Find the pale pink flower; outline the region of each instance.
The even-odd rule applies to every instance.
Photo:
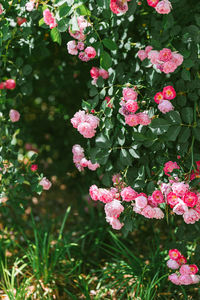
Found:
[[[80,166],[84,168],[88,166],[88,161],[85,157],[81,159],[80,162]]]
[[[180,283],[178,275],[175,273],[171,274],[168,276],[168,278],[172,283],[176,285],[180,285]]]
[[[90,58],[86,53],[87,52],[80,52],[78,56],[80,60],[85,61],[83,62],[87,62],[91,59]]]
[[[186,204],[181,200],[179,200],[179,201],[173,208],[173,212],[177,214],[178,215],[182,215],[189,210],[188,209],[188,208]]]
[[[129,202],[133,200],[135,200],[135,199],[137,196],[137,192],[129,186],[124,188],[123,188],[121,192],[121,196],[123,200],[124,201]]]
[[[111,224],[109,225],[111,225],[113,229],[118,230],[120,230],[124,225],[124,223],[122,223],[116,218],[107,216],[106,219],[107,222]]]
[[[170,101],[166,100],[161,100],[158,106],[158,109],[164,114],[170,111],[174,110],[174,108]]]
[[[137,118],[138,118],[138,122],[140,125],[144,125],[145,126],[150,124],[151,123],[151,119],[149,117],[147,113],[143,112],[140,112],[136,114]]]
[[[162,195],[163,193],[166,198],[167,196],[171,191],[171,185],[169,183],[165,184],[167,183],[162,183],[160,187],[160,189],[162,193]]]
[[[174,52],[172,52],[172,60],[170,60],[178,66],[180,66],[183,62],[183,56],[181,54]]]
[[[72,55],[77,55],[78,53],[76,42],[75,40],[71,40],[73,41],[69,41],[67,44],[68,53]]]
[[[124,207],[121,205],[120,201],[114,199],[113,201],[106,204],[104,208],[105,210],[106,216],[117,218],[118,218],[120,214],[124,211]]]
[[[189,285],[193,283],[192,279],[190,275],[180,275],[179,277],[179,281],[181,285]]]
[[[95,57],[96,55],[96,50],[92,47],[90,46],[88,47],[84,50],[87,56],[91,59]]]
[[[146,54],[145,50],[139,50],[137,54],[139,59],[142,61],[147,58],[147,52]],[[151,50],[150,49],[150,51],[151,51]]]
[[[35,3],[32,1],[30,1],[26,3],[25,6],[26,10],[28,11],[32,11],[34,9]]]
[[[4,12],[2,4],[0,2],[0,15]]]
[[[154,48],[151,46],[146,46],[145,51],[145,52],[148,56],[148,53]]]
[[[183,214],[183,217],[186,224],[193,224],[200,219],[200,215],[193,209],[188,209],[188,211]]]
[[[131,115],[125,115],[125,123],[130,126],[133,127],[133,126],[137,126],[139,123],[139,119],[137,115],[138,114],[133,114]]]
[[[142,196],[137,197],[135,199],[135,203],[137,207],[141,209],[146,207],[148,202],[146,197]]]
[[[19,121],[20,118],[20,114],[17,110],[11,109],[9,113],[9,115],[11,122],[15,122]]]
[[[158,207],[154,207],[153,209],[155,213],[154,218],[159,219],[163,219],[164,218],[164,214],[162,210]]]
[[[148,54],[148,58],[149,58],[152,64],[156,64],[159,63],[159,51],[153,50],[151,50]]]
[[[185,264],[181,266],[179,271],[181,275],[190,275],[191,273],[190,266],[186,264]]]
[[[99,69],[99,76],[100,76],[104,79],[108,79],[109,75],[108,71],[107,71],[103,69]]]
[[[88,159],[87,164],[88,169],[92,170],[93,171],[94,171],[101,166],[97,163],[94,163],[94,164],[89,160]]]
[[[169,14],[171,10],[172,7],[170,1],[166,0],[163,0],[159,2],[158,3],[155,8],[158,13],[161,14]]]
[[[40,179],[39,185],[43,186],[44,191],[45,190],[49,190],[51,187],[52,183],[45,177],[43,177],[41,181]]]
[[[200,276],[198,275],[190,275],[192,280],[192,284],[196,284],[200,282]]]
[[[168,61],[163,64],[163,67],[162,71],[166,74],[174,72],[176,70],[177,66],[173,61]]]
[[[138,214],[141,214],[142,213],[142,209],[138,207],[134,204],[133,207],[133,211]]]
[[[125,101],[132,100],[137,100],[138,93],[131,88],[124,88],[122,92],[123,93],[123,97]]]
[[[94,137],[96,132],[92,126],[87,122],[82,122],[84,123],[79,124],[77,128],[77,129],[81,135],[82,135],[86,138],[90,138]]]
[[[111,11],[115,14],[124,14],[126,13],[128,9],[128,5],[126,0],[110,0],[110,7]]]
[[[183,182],[174,182],[171,186],[173,192],[176,194],[180,197],[181,197],[188,191],[189,187],[189,185]]]
[[[84,50],[85,44],[84,46],[84,42],[80,41],[77,43],[77,49],[81,51]]]
[[[113,197],[113,193],[109,190],[101,188],[99,190],[99,200],[104,203],[108,203],[112,201],[113,201],[114,195]]]
[[[142,211],[141,213],[144,217],[149,218],[154,218],[155,216],[155,212],[153,208],[149,205],[147,205]]]
[[[89,193],[92,199],[92,200],[96,201],[99,200],[99,193],[100,195],[98,187],[96,185],[92,185],[89,190]]]
[[[167,262],[167,264],[168,268],[173,269],[179,269],[180,266],[179,265],[175,260],[171,259],[170,258]]]

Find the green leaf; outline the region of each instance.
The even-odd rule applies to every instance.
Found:
[[[179,134],[181,130],[181,126],[174,125],[176,126],[171,126],[168,130],[166,136],[167,137],[169,141],[175,141]]]
[[[129,152],[131,156],[137,159],[141,158],[140,157],[139,151],[136,150],[132,148],[128,150],[130,151]]]
[[[117,50],[118,48],[117,44],[113,41],[110,39],[106,38],[102,40],[103,43],[105,47],[109,49],[110,50]]]
[[[80,15],[89,16],[91,15],[91,11],[83,4],[82,5],[78,7],[78,12],[79,10]]]
[[[171,111],[167,113],[165,118],[172,124],[181,124],[181,120],[180,113],[177,111]]]
[[[120,152],[120,161],[123,166],[128,166],[132,164],[132,159],[130,155],[126,149],[121,149]]]
[[[40,27],[45,24],[44,22],[44,18],[43,18],[39,20],[39,25]]]
[[[191,107],[184,107],[181,111],[181,113],[183,121],[187,123],[187,124],[191,124],[193,121],[193,108]]]
[[[184,69],[183,69],[181,73],[182,80],[183,79],[186,81],[190,81],[191,80],[190,73],[188,70]]]
[[[168,130],[170,125],[169,121],[166,120],[161,118],[156,118],[158,119],[153,119],[153,120],[149,126],[153,133],[158,134],[156,135],[160,135],[162,134]]]
[[[103,69],[107,70],[111,67],[112,63],[112,59],[110,55],[105,51],[104,50],[101,54],[100,59],[100,64]]]
[[[185,143],[188,139],[189,138],[191,133],[190,128],[186,127],[183,127],[180,132],[178,140],[179,143]]]
[[[106,136],[101,133],[101,134],[97,136],[95,142],[96,140],[96,145],[101,148],[110,148],[111,146],[111,141],[109,140],[108,139]]]
[[[196,140],[200,141],[200,127],[197,127],[192,129],[193,131],[194,136],[196,139]]]
[[[67,16],[71,9],[71,7],[66,4],[63,4],[63,5],[59,7],[59,14],[60,18],[64,18],[62,17]]]
[[[82,109],[87,110],[89,110],[90,112],[91,108],[91,104],[87,102],[84,100],[82,102]]]
[[[55,28],[51,29],[51,37],[54,43],[55,42],[57,42],[60,46],[61,44],[61,35],[57,28],[58,27],[53,27]]]
[[[92,97],[98,94],[98,89],[97,88],[93,86],[89,91],[89,95]]]

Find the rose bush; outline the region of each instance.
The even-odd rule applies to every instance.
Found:
[[[200,217],[199,204],[199,169],[200,123],[199,100],[200,93],[199,50],[200,4],[195,1],[148,1],[138,2],[134,0],[128,1],[99,0],[97,1],[59,0],[51,1],[1,1],[0,11],[1,35],[1,69],[0,73],[1,113],[1,179],[0,196],[3,203],[6,198],[13,206],[17,199],[35,192],[39,193],[50,188],[52,184],[43,175],[38,173],[35,164],[37,151],[19,152],[18,135],[23,139],[23,119],[19,108],[25,97],[32,95],[32,81],[38,77],[37,72],[33,72],[31,64],[27,63],[31,53],[39,44],[41,56],[49,37],[59,45],[65,44],[66,49],[76,62],[78,57],[84,68],[88,68],[88,95],[84,95],[80,110],[74,112],[71,121],[74,128],[83,136],[87,143],[77,141],[73,147],[73,160],[79,171],[83,172],[86,167],[97,174],[90,188],[91,198],[95,201],[99,200],[105,204],[106,221],[115,229],[122,229],[125,234],[132,230],[135,218],[172,219],[174,223],[180,221],[182,225],[198,222]],[[173,282],[181,282],[173,273],[169,279]],[[180,280],[186,285],[191,280],[191,276]],[[175,268],[175,262],[167,264]]]

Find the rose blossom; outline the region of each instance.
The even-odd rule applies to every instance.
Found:
[[[190,270],[190,275],[193,275],[197,273],[199,269],[198,268],[195,264],[191,264],[190,266],[189,264]]]
[[[159,60],[166,62],[170,60],[171,60],[172,56],[172,54],[171,50],[167,48],[163,48],[159,53]]]
[[[141,213],[144,217],[149,218],[154,218],[155,216],[155,212],[153,208],[149,205],[147,205],[142,211]]]
[[[179,200],[179,202],[174,206],[173,211],[175,213],[178,215],[182,215],[189,210],[188,209],[188,208],[186,204],[181,200]]]
[[[187,260],[187,259],[182,255],[176,259],[177,263],[180,265],[186,264]]]
[[[163,88],[163,93],[162,91],[164,98],[164,99],[169,100],[171,100],[175,98],[176,96],[176,92],[172,86],[167,86]]]
[[[193,224],[200,219],[200,215],[193,209],[188,209],[188,211],[183,214],[183,217],[186,224]]]
[[[85,51],[86,55],[91,59],[95,57],[96,55],[96,50],[92,47],[90,46],[86,48]]]
[[[125,101],[132,100],[137,100],[138,93],[131,88],[124,88],[122,92],[123,93],[123,97]]]
[[[139,107],[137,102],[133,100],[128,100],[125,105],[125,108],[129,111],[133,113],[135,113],[137,111]]]
[[[124,223],[121,223],[117,218],[106,216],[106,221],[111,225],[113,229],[118,230],[119,230],[123,227]]]
[[[147,58],[147,52],[146,54],[145,50],[139,50],[137,54],[139,59],[142,61]]]
[[[136,191],[129,186],[124,188],[123,188],[121,192],[121,196],[123,200],[124,201],[129,202],[133,200],[135,200],[135,199],[137,196],[138,195]]]
[[[36,164],[32,164],[30,170],[31,168],[32,173],[33,172],[37,171],[38,167],[38,165]]]
[[[103,69],[99,69],[99,76],[100,76],[104,79],[108,79],[109,75],[108,71],[107,71]]]
[[[172,52],[172,60],[170,60],[178,66],[180,66],[183,62],[183,56],[181,54],[174,52]]]
[[[157,4],[155,8],[158,13],[161,14],[169,14],[171,10],[172,7],[170,1],[166,0],[163,0],[161,1]]]
[[[25,6],[26,10],[28,11],[32,11],[33,10],[35,5],[34,1],[30,1],[26,3]]]
[[[170,259],[176,260],[181,257],[181,253],[176,249],[170,249],[169,251],[169,255]]]
[[[195,284],[199,283],[200,281],[200,276],[198,275],[190,275],[192,280],[192,283]]]
[[[110,7],[111,11],[115,14],[123,14],[127,12],[128,10],[128,5],[126,0],[110,0]]]
[[[159,0],[147,0],[148,5],[152,7],[156,7],[157,3],[158,5]]]
[[[151,123],[151,119],[149,118],[148,114],[144,112],[139,112],[141,113],[137,113],[136,115],[138,119],[138,122],[140,125],[144,125],[145,126],[150,124]]]
[[[161,100],[158,106],[158,109],[164,114],[170,111],[174,110],[174,108],[170,101],[166,100]]]
[[[180,283],[178,275],[175,273],[171,274],[168,276],[168,278],[172,283],[176,285],[180,285]]]
[[[190,275],[191,273],[190,266],[186,264],[185,264],[181,266],[179,271],[181,275]]]
[[[198,199],[197,195],[193,192],[188,192],[190,191],[186,192],[183,198],[183,200],[186,204],[188,207],[194,207],[196,204],[198,200]]]
[[[170,173],[175,169],[180,169],[180,168],[176,162],[169,161],[165,163],[163,171],[164,171],[165,175],[170,176],[169,172]]]
[[[192,280],[191,276],[189,275],[180,275],[179,277],[179,281],[181,285],[189,285],[193,283]]]
[[[154,207],[153,209],[155,213],[154,218],[159,219],[163,219],[164,218],[164,214],[162,210],[158,207]]]
[[[79,41],[77,45],[77,49],[81,51],[84,50],[85,44],[84,46],[84,42],[80,41]]]
[[[172,206],[174,206],[178,204],[180,199],[175,193],[171,192],[169,194],[168,192],[167,199],[167,203],[171,205]]]
[[[56,21],[53,15],[50,11],[49,9],[45,9],[43,12],[43,15],[45,24],[49,25],[50,29],[52,29],[58,25],[56,22]]]
[[[164,101],[164,97],[162,92],[160,92],[156,93],[156,95],[154,96],[154,100],[158,105],[163,99]]]
[[[13,122],[15,122],[19,121],[20,117],[20,114],[17,110],[11,109],[9,113],[10,120]]]
[[[146,197],[142,196],[137,197],[135,199],[135,203],[137,207],[141,209],[141,208],[145,208],[146,207],[148,202]]]
[[[92,199],[92,200],[96,201],[99,200],[99,190],[97,186],[96,185],[92,185],[89,190],[89,193]]]
[[[180,267],[178,263],[174,260],[173,259],[169,259],[167,262],[167,264],[168,268],[173,269],[178,269]]]
[[[16,85],[16,83],[14,79],[9,79],[5,81],[5,88],[11,90],[15,89]]]
[[[145,52],[148,56],[148,53],[154,48],[151,46],[146,46],[145,51]]]
[[[45,177],[43,177],[41,181],[40,179],[39,185],[43,186],[44,191],[45,190],[49,190],[51,187],[52,183]]]
[[[165,74],[172,73],[176,70],[177,66],[173,61],[168,61],[164,63],[163,66],[163,71]]]
[[[69,41],[67,44],[68,53],[72,55],[77,55],[78,53],[76,42],[75,40],[71,40],[73,41]]]
[[[154,201],[158,203],[163,203],[164,201],[163,195],[162,194],[160,190],[155,190],[152,195]]]
[[[121,205],[120,201],[116,200],[113,200],[113,201],[106,204],[104,208],[106,215],[107,216],[111,217],[118,218],[120,214],[124,211],[124,207]]]
[[[137,126],[139,123],[139,119],[137,115],[135,114],[131,115],[126,115],[125,118],[125,123],[132,127],[135,126]]]
[[[174,182],[171,186],[173,192],[179,196],[180,197],[181,197],[188,191],[189,187],[189,185],[184,183],[185,182]]]
[[[151,50],[148,54],[148,58],[149,58],[152,64],[157,64],[159,61],[159,51],[153,50]]]
[[[99,191],[99,201],[103,202],[104,203],[108,203],[112,201],[113,201],[113,197],[114,197],[112,192],[109,190],[102,188],[100,188]]]

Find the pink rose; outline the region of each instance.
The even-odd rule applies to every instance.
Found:
[[[10,120],[13,122],[15,122],[19,121],[20,117],[20,114],[17,110],[11,109],[9,113]]]
[[[102,69],[99,69],[99,76],[100,76],[104,79],[108,79],[109,78],[109,74],[106,70]]]
[[[200,219],[200,215],[193,209],[189,209],[188,211],[183,214],[183,217],[186,224],[193,224]]]
[[[151,123],[151,119],[149,118],[148,114],[144,112],[139,112],[141,113],[137,113],[136,115],[138,119],[138,122],[140,125],[144,125],[145,126],[150,124]]]
[[[139,106],[138,108],[138,103],[136,101],[132,100],[128,100],[125,105],[125,108],[129,111],[133,113],[134,113],[138,110]]]
[[[181,54],[174,52],[172,52],[172,60],[170,60],[178,66],[180,66],[183,62],[183,56]]]
[[[168,278],[172,283],[176,285],[180,285],[180,283],[178,275],[175,273],[171,274],[168,276]]]
[[[161,14],[169,14],[171,10],[172,7],[170,1],[166,0],[163,0],[159,2],[158,3],[155,8],[158,13]]]
[[[71,40],[73,41],[69,41],[67,44],[68,53],[72,55],[77,55],[78,53],[76,42],[75,40]]]
[[[164,114],[170,111],[174,110],[174,108],[170,101],[166,100],[161,100],[158,106],[158,109]]]
[[[154,218],[155,216],[155,212],[153,208],[149,205],[147,205],[142,211],[141,213],[144,217],[149,218]]]
[[[170,258],[167,262],[167,264],[168,268],[173,269],[179,269],[180,266],[179,265],[175,260],[171,259]]]
[[[52,183],[45,177],[43,177],[41,181],[40,180],[39,185],[43,186],[44,191],[45,190],[49,190],[51,187]]]
[[[163,48],[159,53],[159,60],[166,62],[170,60],[171,60],[172,56],[172,54],[171,50],[167,48]]]
[[[11,79],[9,79],[5,81],[5,88],[11,90],[15,89],[16,85],[16,84],[15,80]]]
[[[164,218],[164,214],[162,210],[158,207],[154,207],[153,209],[155,213],[154,218],[159,219],[163,219]]]
[[[113,201],[106,204],[104,208],[105,210],[106,216],[117,218],[118,218],[120,214],[124,211],[124,207],[121,205],[120,201],[114,199]]]
[[[113,229],[118,230],[119,230],[123,227],[124,223],[122,223],[116,218],[107,216],[106,219],[107,222],[111,224],[109,225],[111,225]]]
[[[135,199],[137,196],[137,192],[129,186],[124,188],[123,188],[121,192],[121,196],[123,200],[124,201],[129,202],[133,200],[135,200]]]
[[[96,201],[99,200],[99,195],[100,195],[98,187],[96,185],[92,185],[89,190],[89,193],[92,199],[92,200]]]
[[[135,203],[137,207],[141,209],[146,207],[147,206],[147,202],[148,202],[146,197],[142,196],[137,197],[135,199]]]
[[[192,280],[191,276],[189,275],[180,275],[179,277],[179,281],[181,285],[189,285],[193,283]]]
[[[152,7],[156,7],[157,3],[158,5],[159,0],[147,0],[148,5]]]
[[[164,63],[163,66],[163,71],[165,74],[172,73],[176,70],[177,66],[173,61],[168,61]]]
[[[122,14],[126,13],[128,9],[128,5],[126,0],[111,0],[110,3],[110,7],[111,11],[115,14]]]
[[[91,47],[87,47],[85,50],[86,55],[91,59],[95,57],[96,55],[96,51],[93,47],[89,46]]]
[[[137,54],[139,59],[142,61],[147,58],[147,52],[146,54],[145,50],[139,50]]]
[[[171,100],[175,98],[176,96],[176,92],[172,86],[167,86],[163,88],[163,93],[162,91],[164,99],[169,100]]]
[[[135,114],[131,115],[125,115],[125,123],[130,126],[133,127],[133,126],[137,126],[139,123],[139,119],[137,115]]]
[[[132,100],[137,100],[138,93],[131,88],[124,88],[122,94],[123,92],[123,97],[125,101]]]

